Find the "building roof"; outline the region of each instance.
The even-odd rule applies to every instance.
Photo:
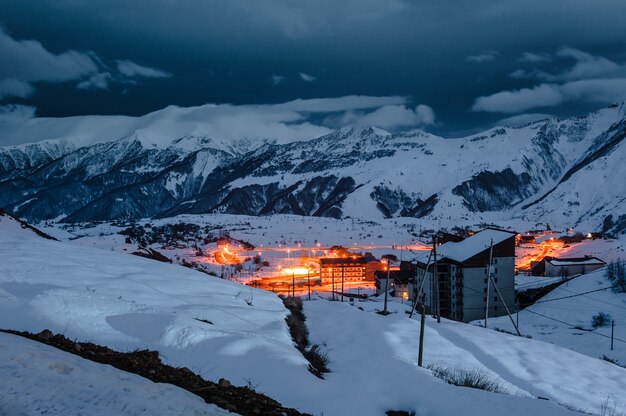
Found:
[[[390,280],[392,280],[402,284],[407,284],[410,280],[415,278],[415,270],[390,270],[389,273]],[[375,279],[380,281],[381,280],[385,280],[387,276],[387,271],[375,271]]]
[[[362,264],[366,263],[365,257],[357,256],[355,257],[351,256],[346,257],[330,257],[320,258],[320,263],[322,266],[331,265],[341,265],[358,264]]]
[[[585,257],[573,258],[548,258],[545,260],[554,266],[572,266],[595,265],[603,265],[606,263],[596,257],[589,256]]]
[[[459,242],[448,242],[437,248],[437,253],[445,257],[455,261],[462,262],[490,248],[491,244],[499,244],[507,239],[515,236],[515,233],[506,231],[488,228],[477,233]]]
[[[434,264],[434,258],[432,255],[432,250],[424,250],[420,251],[414,256],[413,261],[416,261],[420,263],[427,264],[430,258],[430,264]],[[443,257],[438,250],[437,256],[437,260],[439,260],[443,259]]]

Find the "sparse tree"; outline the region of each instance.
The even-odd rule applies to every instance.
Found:
[[[599,312],[598,314],[593,316],[591,324],[594,329],[607,326],[611,323],[612,319],[611,315],[603,312]]]

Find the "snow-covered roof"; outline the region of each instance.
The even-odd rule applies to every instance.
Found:
[[[420,251],[413,257],[413,261],[416,261],[425,264],[430,260],[430,264],[434,263],[434,258],[432,255],[432,250],[422,250],[424,251]],[[440,260],[444,257],[438,252],[437,255],[437,259]]]
[[[511,232],[493,229],[485,229],[459,242],[448,242],[437,248],[438,254],[455,261],[462,262],[476,255],[489,248],[493,242],[494,245],[502,242],[507,239],[513,237],[515,234]]]
[[[595,257],[588,257],[586,258],[563,258],[558,259],[556,258],[545,260],[554,266],[579,266],[586,265],[601,265],[605,264],[605,262]]]

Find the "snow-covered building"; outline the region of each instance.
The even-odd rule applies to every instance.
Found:
[[[593,256],[583,256],[585,257],[569,258],[565,258],[545,257],[545,267],[544,276],[570,276],[580,274],[584,274],[605,266],[605,262]]]
[[[484,318],[487,305],[489,316],[500,316],[506,314],[505,303],[511,308],[515,301],[514,280],[515,258],[515,233],[496,229],[485,229],[459,242],[449,242],[437,247],[437,280],[433,279],[434,259],[425,252],[416,259],[417,266],[416,281],[408,291],[413,299],[421,286],[421,301],[430,313],[436,312],[437,293],[439,293],[439,306],[441,317],[467,322]],[[488,278],[491,259],[493,284]],[[499,296],[493,283],[497,286]]]

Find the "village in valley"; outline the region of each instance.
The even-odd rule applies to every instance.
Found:
[[[515,314],[555,288],[573,278],[605,266],[607,262],[617,260],[622,247],[615,248],[610,236],[571,229],[553,231],[548,224],[537,224],[536,230],[514,231],[493,225],[458,227],[443,231],[421,229],[421,223],[406,221],[390,229],[384,224],[371,221],[320,219],[283,216],[278,226],[273,219],[226,216],[185,216],[177,222],[159,221],[104,224],[90,223],[65,225],[56,230],[78,244],[89,244],[163,261],[172,262],[250,287],[266,290],[285,297],[318,298],[351,303],[382,301],[387,287],[387,295],[393,302],[423,305],[427,314],[464,322],[481,321],[488,318]],[[224,225],[215,221],[222,218],[229,218]],[[379,310],[386,311],[382,303]]]

